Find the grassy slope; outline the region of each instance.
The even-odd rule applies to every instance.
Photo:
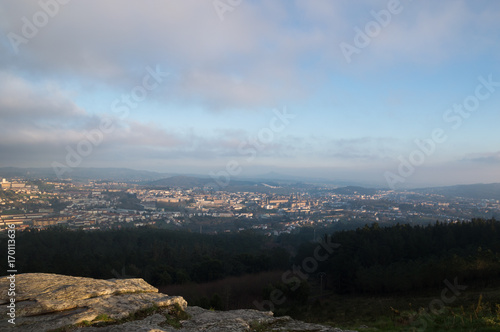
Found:
[[[373,331],[500,331],[500,289],[467,289],[451,303],[446,304],[444,308],[440,307],[441,290],[420,295],[416,294],[407,296],[381,297],[349,296],[332,296],[327,299],[318,300],[311,304],[276,313],[290,315],[295,318],[310,322],[323,323],[342,328],[355,329],[368,332]],[[451,297],[451,292],[446,295]],[[435,309],[433,314],[431,308]]]

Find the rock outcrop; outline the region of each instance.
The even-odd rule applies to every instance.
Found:
[[[273,317],[272,312],[262,312],[255,310],[237,310],[222,312],[206,310],[198,307],[188,307],[186,302],[182,297],[165,295],[141,279],[121,279],[101,280],[52,274],[36,273],[15,275],[15,325],[8,322],[8,306],[11,297],[8,293],[10,282],[5,276],[0,279],[0,300],[2,319],[0,331],[11,329],[21,331],[70,331],[95,332],[142,331],[156,332],[165,331],[320,331],[334,331],[341,332],[342,330],[321,325],[305,323],[293,320],[289,317]]]

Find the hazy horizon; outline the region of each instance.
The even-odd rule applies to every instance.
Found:
[[[286,175],[368,183],[399,188],[500,182],[500,141],[497,134],[500,117],[500,3],[491,0],[478,3],[463,1],[324,1],[152,1],[145,3],[111,0],[107,2],[49,0],[37,2],[3,2],[0,6],[0,147],[0,167],[48,167],[63,178],[71,167],[119,167],[168,173],[213,175],[226,174],[237,179],[275,172]]]

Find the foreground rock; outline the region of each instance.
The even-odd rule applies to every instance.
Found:
[[[170,331],[298,331],[343,331],[335,328],[295,321],[288,317],[273,317],[272,312],[262,312],[254,310],[238,310],[223,312],[210,311],[197,307],[187,307],[187,303],[182,297],[159,294],[158,290],[141,279],[122,279],[100,280],[51,274],[34,273],[16,275],[16,312],[15,325],[8,323],[6,319],[2,319],[0,330],[11,329],[22,331],[49,331],[54,329],[87,332],[96,331],[147,331],[151,332]],[[3,318],[7,317],[6,306],[9,302],[8,290],[10,282],[3,276],[0,280],[0,301]]]

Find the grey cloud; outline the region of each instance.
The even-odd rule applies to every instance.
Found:
[[[375,137],[360,137],[362,138],[348,139],[341,139],[330,141],[326,150],[326,154],[330,157],[342,159],[381,160],[389,160],[398,152],[394,149],[400,142],[396,139],[384,137],[379,138]]]
[[[5,51],[5,43],[0,46],[6,55],[0,58],[0,68],[7,68],[30,74],[62,80],[78,77],[83,86],[104,85],[110,87],[128,89],[139,81],[144,73],[144,67],[158,65],[178,78],[161,92],[171,100],[202,103],[215,110],[267,106],[285,99],[292,101],[311,94],[311,85],[320,85],[325,78],[323,71],[310,73],[302,65],[308,61],[323,63],[325,68],[334,67],[345,71],[345,61],[338,46],[341,41],[352,41],[355,22],[365,23],[371,9],[384,9],[387,4],[383,1],[367,1],[355,5],[330,1],[260,2],[243,2],[221,23],[210,1],[149,1],[147,6],[140,2],[112,0],[106,1],[89,0],[68,2],[29,43],[21,45],[17,56]],[[499,28],[494,14],[486,15],[487,9],[472,13],[466,2],[448,2],[442,4],[404,2],[405,9],[362,54],[373,63],[388,60],[393,65],[395,57],[401,61],[439,61],[445,59],[452,53],[472,51],[457,41],[457,35],[467,32],[470,38],[481,36],[489,30]],[[5,33],[21,31],[23,16],[30,17],[40,9],[38,2],[11,1],[0,5],[0,27]],[[304,12],[297,23],[290,21],[292,11]],[[468,26],[480,26],[479,30],[470,32]]]
[[[0,71],[0,115],[4,120],[10,118],[56,118],[67,118],[77,116],[83,116],[87,113],[75,104],[71,99],[66,96],[71,93],[63,91],[53,82],[42,82],[37,85],[13,74]]]
[[[484,164],[495,164],[500,165],[500,151],[496,152],[488,153],[474,154],[470,154],[461,159],[462,162],[470,162]]]
[[[195,100],[201,101],[213,109],[248,108],[258,106],[267,106],[285,98],[294,98],[307,90],[307,83],[295,69],[300,59],[310,45],[308,34],[298,36],[281,26],[270,13],[262,12],[251,3],[241,5],[235,13],[237,19],[220,22],[211,2],[189,1],[176,2],[162,1],[150,1],[146,7],[141,3],[112,0],[105,3],[95,1],[73,2],[61,7],[59,12],[28,44],[21,44],[19,55],[3,57],[0,61],[0,68],[14,68],[29,75],[65,80],[77,77],[85,86],[104,84],[111,87],[126,89],[140,80],[145,66],[157,64],[178,77],[169,88],[162,91],[170,100],[177,98],[184,102]],[[4,14],[0,16],[4,23],[4,32],[20,31],[22,25],[21,17],[28,17],[41,8],[33,1],[30,6],[10,4],[4,7]]]

